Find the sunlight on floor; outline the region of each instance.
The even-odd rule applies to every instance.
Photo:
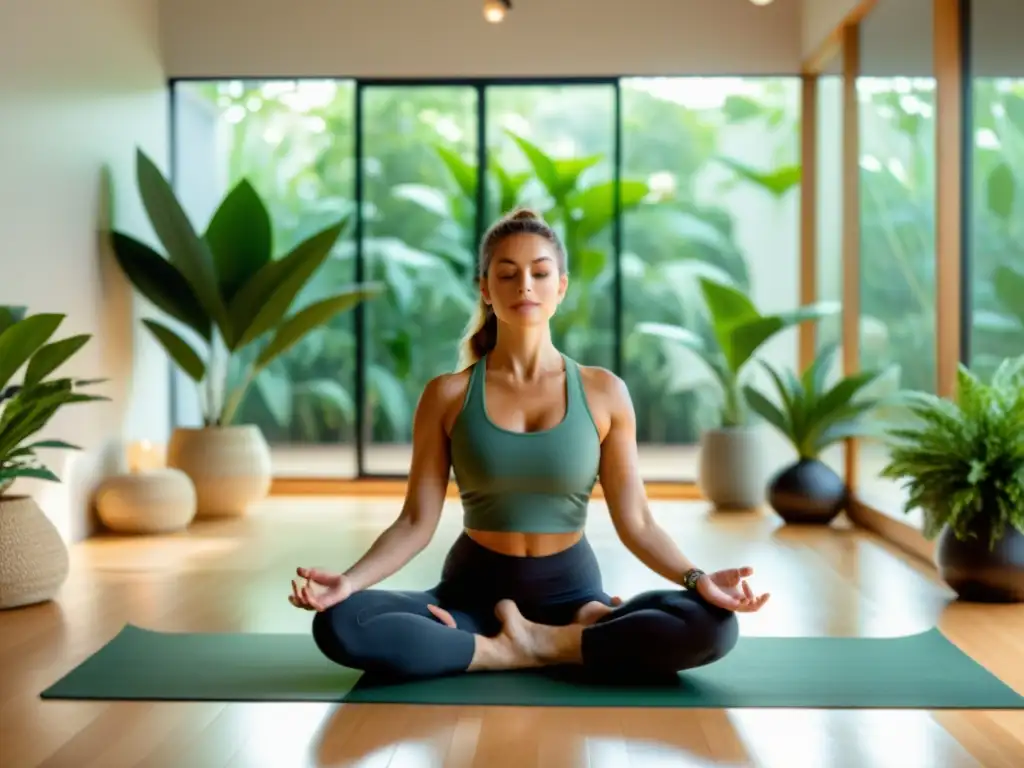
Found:
[[[214,562],[241,548],[245,543],[244,538],[208,538],[187,535],[179,537],[115,537],[91,540],[89,546],[72,549],[74,567],[85,567],[99,571],[136,571],[145,572],[207,568]]]

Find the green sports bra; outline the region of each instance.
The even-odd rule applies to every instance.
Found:
[[[485,390],[486,356],[473,366],[462,409],[452,429],[451,444],[452,465],[464,509],[464,527],[472,529],[490,531],[542,533],[579,532],[585,525],[589,500],[598,476],[601,450],[599,433],[588,406],[578,364],[563,355],[566,373],[567,407],[564,419],[552,429],[526,433],[514,432],[495,425],[487,415]]]

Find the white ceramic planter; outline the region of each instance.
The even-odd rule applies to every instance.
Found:
[[[759,507],[764,503],[765,495],[764,445],[760,431],[753,427],[716,429],[704,431],[701,440],[698,481],[701,492],[718,510],[747,510]]]
[[[190,478],[179,469],[163,468],[126,475],[115,476],[104,480],[96,494],[96,505],[98,516],[103,524],[112,531],[128,534],[161,534],[182,530],[190,524],[196,513],[196,491]]]
[[[167,466],[184,472],[192,481],[196,494],[196,517],[235,516],[244,514],[251,505],[266,498],[269,493],[272,477],[270,449],[261,431],[254,425],[175,429],[167,450]]]

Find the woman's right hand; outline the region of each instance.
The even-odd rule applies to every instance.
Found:
[[[305,584],[301,584],[296,580],[292,579],[292,594],[287,598],[293,606],[307,610],[324,611],[346,599],[355,591],[349,578],[343,574],[332,572],[317,568],[307,568],[299,567],[296,572],[300,578],[305,580]]]

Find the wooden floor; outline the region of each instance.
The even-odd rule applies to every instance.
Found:
[[[1024,713],[889,711],[592,709],[362,705],[174,703],[41,701],[39,692],[115,635],[125,621],[160,630],[307,631],[311,617],[287,604],[289,580],[296,564],[347,565],[364,550],[398,510],[399,500],[275,499],[242,520],[197,524],[186,534],[162,538],[96,538],[72,549],[72,575],[55,603],[0,613],[0,764],[3,768],[157,766],[180,768],[340,766],[355,765],[379,768],[549,766],[553,768],[722,765],[790,768],[995,766],[1024,766]],[[771,514],[710,515],[700,502],[654,502],[655,515],[692,557],[711,568],[753,564],[757,589],[771,590],[773,598],[761,614],[740,617],[744,633],[755,635],[845,635],[890,636],[918,632],[937,624],[950,639],[1017,690],[1024,692],[1024,607],[956,604],[926,565],[908,560],[869,535],[840,526],[837,530],[793,530],[780,527]],[[595,502],[588,534],[604,569],[607,590],[623,596],[663,583],[632,558],[615,538],[602,505]],[[387,585],[414,588],[434,581],[442,555],[458,531],[458,503],[450,502],[435,542]]]

